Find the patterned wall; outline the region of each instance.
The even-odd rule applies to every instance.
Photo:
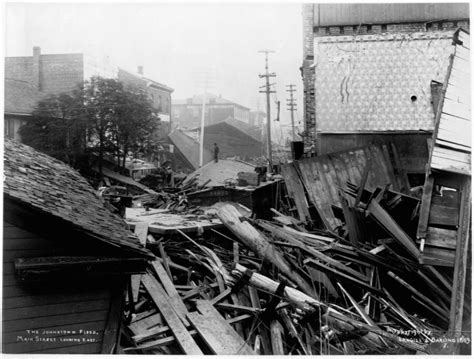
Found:
[[[431,103],[430,82],[434,80],[444,82],[449,62],[449,57],[453,50],[452,39],[453,31],[438,31],[436,32],[383,34],[348,36],[331,36],[315,38],[314,45],[316,77],[315,85],[316,99],[316,125],[318,131],[339,133],[363,131],[368,132],[381,131],[430,130],[434,129],[434,116]]]

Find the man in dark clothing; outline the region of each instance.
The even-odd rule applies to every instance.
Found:
[[[214,145],[214,158],[216,164],[218,161],[219,148],[215,142]]]

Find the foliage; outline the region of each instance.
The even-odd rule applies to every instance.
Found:
[[[20,128],[20,134],[23,142],[39,150],[74,166],[79,156],[84,153],[86,142],[86,134],[87,124],[83,115],[81,102],[77,91],[72,94],[51,95],[39,102],[37,107],[33,113],[33,119]]]
[[[56,96],[50,96],[40,101],[34,114],[34,119],[20,129],[20,133],[24,142],[35,148],[73,165],[78,154],[82,154],[87,150],[97,152],[99,159],[99,170],[101,174],[104,155],[116,156],[118,167],[124,167],[127,153],[147,155],[154,151],[155,133],[159,119],[153,112],[152,106],[145,93],[124,88],[123,84],[117,80],[98,77],[92,77],[79,89],[71,94],[63,94]]]

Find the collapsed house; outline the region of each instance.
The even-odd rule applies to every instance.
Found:
[[[424,167],[427,162],[429,153],[425,142],[431,138],[434,127],[435,106],[439,97],[439,84],[445,81],[450,55],[454,52],[453,35],[457,28],[469,29],[469,4],[440,3],[430,4],[399,3],[393,4],[303,4],[303,60],[302,72],[304,88],[305,134],[304,138],[308,152],[324,154],[375,144],[394,143],[398,150],[401,165],[414,185],[422,185],[424,181]]]
[[[130,279],[130,274],[143,272],[147,259],[154,257],[149,251],[143,248],[122,219],[105,208],[90,185],[73,169],[61,162],[13,140],[5,139],[4,182],[3,273],[2,339],[4,353],[53,353],[110,354],[115,352],[120,331],[124,292]]]

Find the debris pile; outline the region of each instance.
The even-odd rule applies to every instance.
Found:
[[[278,355],[391,354],[440,353],[440,339],[447,330],[453,274],[430,266],[420,266],[415,259],[417,249],[409,235],[413,230],[410,219],[420,201],[415,198],[379,188],[374,193],[349,184],[340,193],[343,212],[337,216],[344,222],[338,232],[324,230],[308,231],[294,219],[280,215],[270,221],[250,219],[232,204],[219,204],[217,214],[225,228],[191,236],[179,230],[168,236],[154,236],[136,226],[135,231],[157,258],[150,265],[146,273],[132,276],[126,307],[127,329],[121,344],[125,354],[247,354]]]

